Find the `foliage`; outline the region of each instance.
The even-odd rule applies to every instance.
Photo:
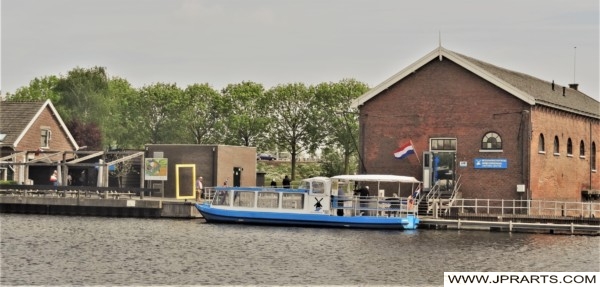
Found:
[[[105,141],[110,151],[118,148],[133,149],[141,148],[145,143],[142,138],[140,130],[136,128],[138,123],[133,119],[138,119],[140,112],[134,108],[135,99],[139,97],[137,89],[133,88],[127,80],[115,77],[110,80],[108,87],[109,92],[105,103],[108,111],[107,124],[110,128],[105,130]]]
[[[186,131],[192,136],[191,142],[198,144],[213,144],[220,143],[223,137],[224,131],[224,125],[226,110],[226,105],[222,96],[208,84],[195,84],[187,87],[183,93],[186,100],[186,106],[184,111],[181,116],[183,122],[182,126],[186,127]]]
[[[7,99],[11,101],[44,101],[50,99],[54,103],[59,102],[61,97],[60,94],[55,91],[55,88],[58,82],[59,78],[56,76],[48,76],[40,78],[34,78],[31,82],[30,80],[29,86],[23,87],[18,88],[14,94],[7,94]]]
[[[80,147],[87,146],[87,150],[102,150],[102,137],[100,129],[98,125],[94,123],[86,123],[81,121],[77,119],[74,119],[66,123],[68,129],[73,137]]]
[[[291,155],[291,178],[295,180],[296,172],[295,170],[296,166],[297,156],[302,152],[314,152],[320,145],[323,142],[325,130],[321,128],[323,121],[322,115],[323,115],[319,100],[313,93],[310,88],[301,83],[279,85],[267,91],[267,97],[272,100],[269,106],[269,113],[271,121],[272,138],[280,149],[289,151]]]
[[[180,115],[187,103],[183,93],[175,84],[155,83],[155,84],[143,87],[139,92],[139,97],[135,98],[133,105],[138,113],[132,120],[138,123],[134,127],[140,129],[141,137],[145,143],[156,144],[161,144],[176,143],[180,142],[178,137],[182,131],[177,117]]]
[[[265,150],[269,139],[267,136],[269,120],[265,112],[267,105],[263,85],[251,82],[243,82],[239,84],[231,84],[224,88],[222,92],[227,106],[226,122],[227,132],[224,140],[226,144],[248,146],[255,146]]]
[[[139,149],[149,143],[172,143],[221,144],[254,146],[261,151],[290,152],[291,162],[281,163],[288,169],[271,175],[281,179],[287,173],[293,178],[323,173],[328,174],[351,173],[356,170],[358,150],[358,118],[356,109],[350,108],[350,102],[368,90],[367,85],[352,79],[309,86],[301,83],[281,84],[266,90],[261,84],[248,81],[228,85],[220,92],[212,88],[208,83],[188,85],[183,91],[174,84],[157,83],[136,89],[125,79],[115,77],[110,80],[104,67],[82,68],[78,67],[68,72],[66,76],[48,76],[32,80],[28,87],[19,88],[14,95],[8,95],[8,100],[52,100],[80,146],[86,145],[91,149]],[[318,151],[322,152],[322,163],[318,169],[297,164],[299,157],[309,154],[313,155]]]

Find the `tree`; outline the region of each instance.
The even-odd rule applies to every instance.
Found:
[[[87,149],[92,150],[102,150],[102,134],[100,129],[98,125],[94,123],[85,123],[77,119],[73,119],[66,123],[67,128],[80,147],[87,146]]]
[[[109,90],[106,102],[108,109],[107,128],[105,131],[106,138],[105,139],[109,150],[120,149],[118,148],[133,149],[141,148],[146,143],[140,129],[136,128],[141,121],[140,114],[143,110],[138,109],[136,105],[139,95],[137,89],[133,88],[127,80],[121,78],[115,77],[109,80],[108,90]]]
[[[132,107],[140,112],[128,121],[132,128],[140,129],[140,138],[146,143],[158,144],[161,143],[180,143],[179,138],[182,132],[179,122],[179,117],[187,102],[181,90],[175,84],[158,83],[151,85],[145,86],[139,90],[139,97],[133,99]]]
[[[269,138],[267,137],[268,129],[269,119],[265,112],[268,107],[264,92],[264,87],[260,84],[249,82],[244,82],[237,84],[231,84],[224,88],[222,92],[228,109],[226,126],[228,132],[225,139],[225,144],[262,147],[266,146]]]
[[[96,123],[103,129],[107,117],[108,107],[104,102],[108,94],[108,78],[104,67],[95,67],[87,69],[78,67],[68,72],[67,76],[59,78],[54,90],[61,95],[60,100],[55,104],[59,110],[61,116],[66,122],[76,118],[85,123]]]
[[[348,174],[351,170],[350,164],[352,157],[358,157],[358,110],[350,107],[351,101],[368,91],[368,86],[353,79],[345,79],[337,83],[323,83],[316,86],[315,88],[317,96],[324,102],[324,109],[329,116],[325,122],[327,125],[327,146],[338,149],[343,158],[343,173]],[[336,152],[328,151],[330,158],[332,154],[339,154]]]
[[[322,128],[325,111],[323,111],[322,104],[311,89],[300,83],[279,85],[267,91],[267,97],[271,99],[271,103],[268,111],[271,121],[272,138],[279,147],[290,152],[291,156],[291,173],[292,179],[295,179],[295,173],[297,157],[301,152],[314,152],[320,146],[324,139],[325,130]]]
[[[225,126],[223,122],[225,120],[226,108],[225,102],[221,94],[207,84],[195,84],[187,87],[183,92],[187,102],[186,108],[182,115],[183,123],[187,131],[191,134],[193,142],[199,144],[215,144],[220,143],[224,136],[225,130]]]
[[[7,100],[14,101],[44,101],[49,99],[55,104],[60,101],[61,95],[54,90],[59,80],[59,78],[55,76],[46,76],[41,78],[37,78],[37,77],[30,81],[29,86],[25,87],[21,87],[16,90],[15,94],[7,94]]]

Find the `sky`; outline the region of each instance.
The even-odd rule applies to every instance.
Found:
[[[287,0],[4,0],[0,0],[0,89],[3,94],[13,93],[37,77],[65,75],[74,68],[105,67],[110,77],[124,78],[137,88],[158,83],[174,83],[183,88],[196,83],[206,83],[219,90],[230,84],[251,81],[263,84],[267,88],[282,84],[301,82],[309,85],[352,78],[373,87],[405,68],[441,45],[445,48],[498,66],[566,86],[574,82],[579,83],[579,90],[599,101],[599,13],[599,0],[496,0],[492,1],[468,0]]]

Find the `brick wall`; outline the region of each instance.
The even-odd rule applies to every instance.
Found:
[[[591,171],[590,165],[592,141],[596,143],[596,150],[600,141],[600,126],[597,120],[593,121],[589,118],[558,110],[544,107],[536,107],[532,113],[531,178],[531,191],[534,199],[579,201],[581,197],[581,190],[591,188],[600,189],[600,175],[596,172]],[[540,133],[544,135],[545,152],[539,152]],[[559,148],[558,153],[554,153],[554,138],[558,138]],[[572,141],[572,154],[567,154],[568,139]],[[580,156],[580,145],[583,140],[585,155]]]
[[[369,101],[360,109],[361,139],[361,152],[367,173],[386,173],[408,175],[422,179],[422,169],[421,164],[414,155],[402,160],[395,159],[392,153],[402,143],[412,139],[419,156],[429,148],[429,139],[440,137],[457,138],[456,171],[461,178],[461,191],[463,197],[518,199],[520,195],[516,192],[516,185],[524,183],[527,170],[523,160],[529,150],[527,141],[522,141],[529,124],[529,105],[450,61],[446,59],[442,61],[435,59]],[[480,152],[481,141],[484,135],[492,130],[502,136],[503,148],[502,152]],[[508,161],[508,169],[474,169],[474,158],[502,158]],[[467,167],[458,167],[459,161],[467,161]]]

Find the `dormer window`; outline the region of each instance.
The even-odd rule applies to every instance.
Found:
[[[51,132],[49,128],[42,128],[41,131],[41,138],[40,147],[43,148],[47,148],[49,147],[49,143],[51,139]]]

